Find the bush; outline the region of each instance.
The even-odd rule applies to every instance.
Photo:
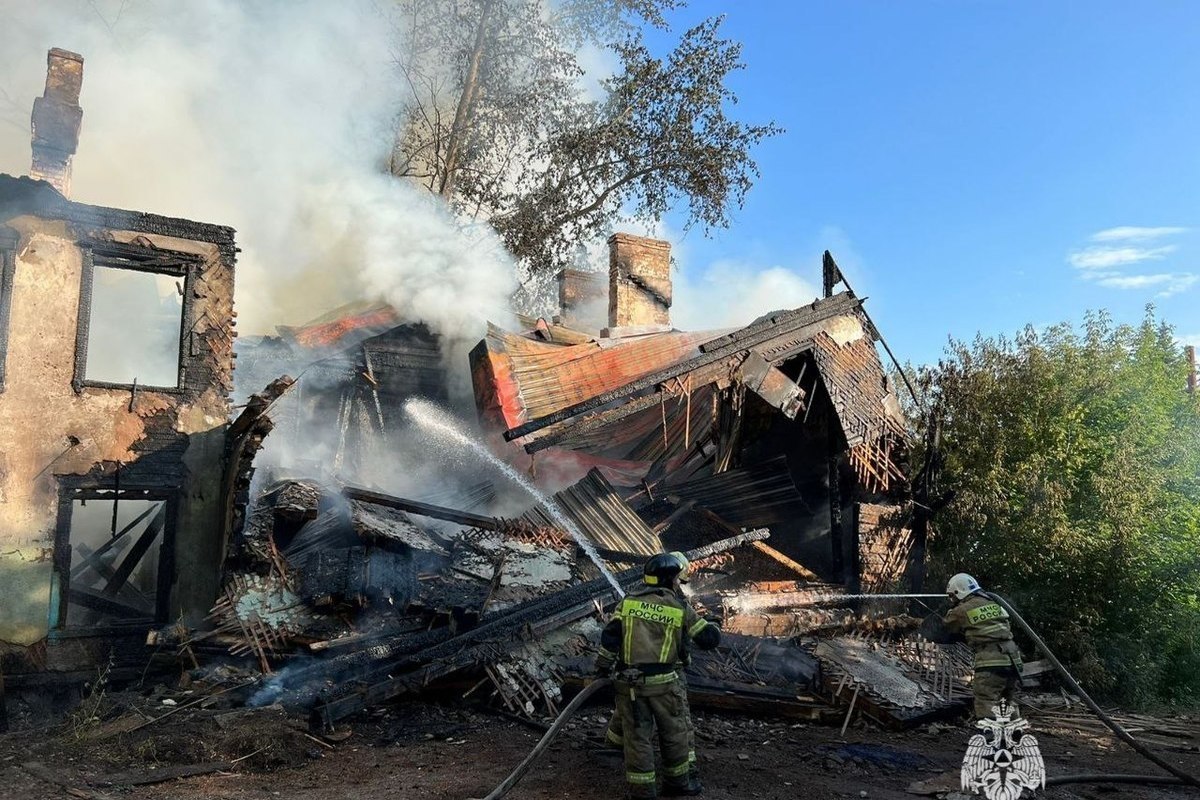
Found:
[[[1169,326],[1158,323],[1151,308],[1139,326],[1114,326],[1106,313],[1090,314],[1080,332],[1065,323],[1040,332],[1028,327],[1014,339],[977,338],[973,343],[951,342],[946,358],[917,376],[941,427],[945,485],[958,491],[955,500],[937,517],[930,547],[930,580],[937,581],[964,570],[1011,599],[1086,687],[1121,703],[1191,705],[1200,704],[1200,600],[1200,403],[1186,392],[1187,361]]]

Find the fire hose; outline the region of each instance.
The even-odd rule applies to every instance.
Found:
[[[1086,692],[1058,659],[1042,639],[1026,622],[1006,599],[996,594],[984,592],[983,594],[1001,605],[1051,663],[1065,683],[1116,736],[1145,758],[1171,774],[1172,777],[1123,774],[1078,774],[1046,778],[1046,786],[1091,782],[1171,785],[1188,785],[1200,789],[1200,779],[1172,765],[1147,748],[1107,714]],[[591,696],[611,683],[610,679],[597,679],[583,689],[562,711],[523,761],[492,791],[482,800],[500,800],[515,786],[558,735],[565,724]]]
[[[514,787],[559,734],[563,726],[592,695],[611,684],[611,679],[601,678],[593,681],[580,692],[573,699],[562,711],[523,761],[491,792],[482,800],[498,800]]]
[[[999,604],[1030,638],[1036,646],[1046,657],[1072,692],[1080,697],[1097,718],[1113,731],[1115,735],[1141,755],[1173,776],[1111,775],[1096,774],[1060,776],[1046,779],[1046,786],[1071,783],[1094,782],[1135,783],[1139,782],[1161,784],[1184,785],[1200,788],[1200,779],[1170,764],[1138,741],[1118,723],[1107,714],[1084,690],[1043,641],[1004,597],[993,593],[982,592],[986,596]]]

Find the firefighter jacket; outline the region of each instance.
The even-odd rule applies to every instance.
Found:
[[[976,594],[968,597],[951,608],[943,620],[947,628],[953,632],[963,634],[974,652],[976,668],[992,668],[1013,667],[1020,671],[1022,665],[1020,653],[1013,640],[1008,613],[997,603],[983,596]]]
[[[675,679],[675,670],[687,662],[688,645],[692,642],[702,649],[712,649],[720,643],[720,628],[700,617],[690,604],[665,587],[645,587],[622,598],[601,634],[601,646],[596,665],[599,672],[607,672],[615,665],[618,671],[635,669],[647,678],[657,678],[661,683]]]

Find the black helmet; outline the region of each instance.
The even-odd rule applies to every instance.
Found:
[[[661,553],[653,556],[644,564],[644,581],[647,585],[656,586],[669,586],[677,579],[686,583],[689,564],[685,556],[677,551],[670,553]]]

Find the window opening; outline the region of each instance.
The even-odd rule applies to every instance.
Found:
[[[68,525],[70,552],[66,626],[74,628],[117,623],[146,623],[160,619],[165,605],[160,571],[167,568],[161,563],[167,539],[168,501],[159,499],[147,499],[137,493],[105,492],[104,496],[73,499],[70,504]]]
[[[183,314],[183,277],[104,264],[97,256],[93,274],[84,377],[87,382],[95,383],[177,388],[179,384],[180,348]]]

